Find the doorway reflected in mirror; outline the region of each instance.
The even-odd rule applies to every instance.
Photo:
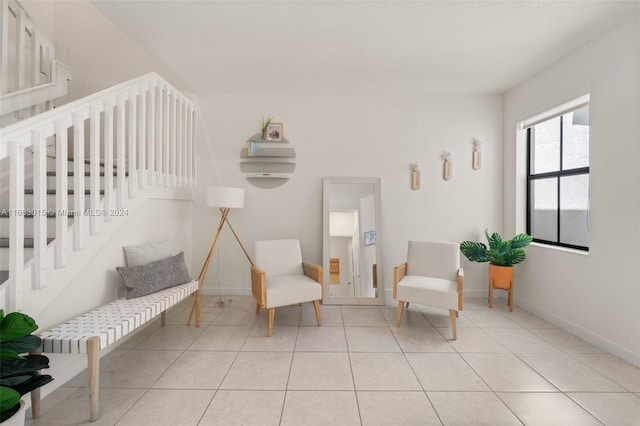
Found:
[[[357,304],[380,305],[384,304],[383,291],[378,291],[378,284],[381,272],[377,266],[380,242],[380,178],[353,178],[349,177],[337,178],[324,178],[323,222],[323,267],[329,271],[323,302],[329,304]]]

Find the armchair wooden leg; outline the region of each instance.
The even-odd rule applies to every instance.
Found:
[[[274,321],[275,313],[275,308],[270,308],[269,310],[269,314],[268,333],[268,337],[271,337],[272,335]]]
[[[259,303],[256,303],[256,315],[259,314],[260,309],[261,307]]]
[[[453,340],[457,340],[456,325],[456,320],[457,312],[453,310],[449,310],[451,323],[452,330]]]
[[[322,324],[321,316],[320,305],[318,300],[314,301],[313,302],[317,320],[318,326],[321,326]]]
[[[404,306],[404,302],[403,301],[399,301],[398,304],[397,317],[396,322],[396,326],[399,327],[403,313]]]

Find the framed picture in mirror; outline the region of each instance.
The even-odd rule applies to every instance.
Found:
[[[376,231],[371,230],[373,231],[368,231],[364,233],[364,238],[365,246],[374,245],[376,244]]]

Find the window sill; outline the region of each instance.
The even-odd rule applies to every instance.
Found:
[[[556,246],[542,243],[534,242],[533,241],[530,245],[533,247],[539,247],[541,248],[555,250],[568,253],[581,255],[586,256],[588,256],[590,252],[581,250],[564,247],[560,246]]]

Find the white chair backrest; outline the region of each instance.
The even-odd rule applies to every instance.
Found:
[[[285,239],[281,240],[274,240],[256,241],[254,244],[254,261],[256,266],[264,271],[269,276],[303,275],[301,251],[299,241],[295,239]]]
[[[445,279],[455,281],[458,270],[460,267],[460,253],[458,243],[409,241],[408,245],[407,264],[407,274]]]

